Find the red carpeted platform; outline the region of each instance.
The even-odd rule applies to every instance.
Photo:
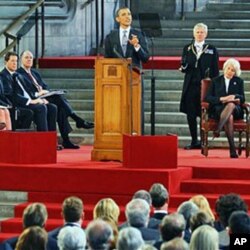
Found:
[[[63,68],[94,69],[94,67],[96,56],[76,56],[72,57],[47,57],[39,59],[39,68]],[[180,63],[181,59],[180,56],[155,56],[154,58],[150,58],[149,62],[145,63],[143,66],[144,69],[150,69],[152,68],[161,70],[172,69],[176,69],[176,70],[180,67]],[[241,68],[244,70],[250,70],[250,57],[235,57],[241,64]],[[219,63],[221,69],[223,64],[229,57],[220,57]]]
[[[137,168],[126,168],[119,162],[95,162],[90,160],[92,146],[84,146],[79,150],[63,150],[57,152],[57,164],[12,164],[0,163],[0,190],[28,191],[28,202],[15,206],[15,217],[1,222],[0,242],[6,238],[20,233],[22,229],[22,223],[21,218],[23,210],[29,202],[41,202],[45,203],[48,209],[49,217],[46,228],[50,230],[62,224],[61,214],[61,204],[64,198],[71,195],[75,195],[83,199],[85,214],[85,218],[84,227],[92,218],[92,213],[95,203],[102,198],[109,197],[113,198],[120,207],[121,211],[120,221],[125,221],[124,212],[125,206],[134,192],[140,189],[149,189],[152,184],[156,182],[161,182],[169,189],[170,195],[170,210],[174,211],[180,203],[188,199],[195,194],[201,193],[205,195],[213,208],[216,200],[221,193],[238,192],[246,201],[250,206],[250,161],[243,156],[238,159],[230,159],[228,150],[210,150],[208,159],[201,155],[199,150],[186,151],[181,149],[178,150],[178,164],[177,168],[164,169],[164,168],[145,169]]]

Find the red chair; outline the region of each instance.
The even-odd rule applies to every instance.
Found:
[[[204,101],[206,96],[207,91],[211,83],[211,79],[207,78],[201,81],[201,148],[201,153],[207,157],[209,148],[208,137],[209,132],[214,132],[217,128],[217,121],[208,117],[208,111],[209,103]],[[250,150],[249,141],[250,122],[249,119],[249,112],[250,104],[246,103],[242,105],[244,112],[244,119],[234,121],[234,131],[238,133],[239,137],[238,148],[238,154],[241,155],[242,151],[243,148],[245,148],[246,159],[247,158],[249,157],[249,148]],[[245,134],[245,145],[243,146],[242,135],[244,132]]]

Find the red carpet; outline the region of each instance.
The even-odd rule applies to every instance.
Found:
[[[178,168],[174,169],[146,169],[126,168],[119,162],[94,162],[90,160],[90,153],[93,146],[84,146],[79,150],[67,150],[59,151],[57,156],[58,160],[57,164],[22,165],[8,164],[0,164],[0,190],[28,191],[28,202],[44,202],[48,208],[49,218],[46,227],[48,231],[62,224],[61,214],[61,204],[64,198],[71,195],[76,195],[83,199],[85,214],[85,218],[84,227],[92,218],[92,213],[94,205],[100,198],[111,197],[117,202],[121,209],[120,221],[124,221],[124,206],[130,199],[133,193],[140,189],[149,189],[152,184],[156,182],[160,182],[164,184],[170,192],[170,210],[174,211],[181,202],[188,199],[195,194],[200,193],[204,194],[208,199],[213,209],[216,200],[221,193],[236,192],[242,195],[242,196],[250,206],[250,161],[243,156],[238,159],[230,159],[228,156],[228,150],[210,150],[208,159],[201,155],[199,150],[187,151],[180,149],[178,151]],[[0,242],[5,239],[21,232],[22,228],[21,216],[24,209],[28,203],[19,204],[15,209],[15,218],[1,222]]]
[[[67,68],[94,69],[94,67],[96,56],[76,56],[74,57],[48,57],[39,59],[39,67],[42,68]],[[164,57],[156,56],[152,59],[151,57],[148,63],[144,64],[144,69],[151,69],[153,65],[154,70],[155,69],[163,69],[161,70],[168,69],[178,69],[180,66],[180,57],[178,56],[174,56]],[[244,70],[250,70],[250,57],[236,57],[234,58],[238,59],[241,64],[241,68]],[[223,64],[228,58],[229,57],[220,57],[219,64],[221,69]]]

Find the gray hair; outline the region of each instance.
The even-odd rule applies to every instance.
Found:
[[[114,236],[113,235],[113,231],[110,225],[106,222],[100,219],[98,219],[89,223],[86,229],[86,233],[88,244],[90,248],[90,249],[107,250],[109,249],[110,245],[113,240]]]
[[[195,34],[196,30],[199,29],[203,29],[207,35],[208,33],[208,26],[206,24],[202,23],[198,23],[194,26],[193,30],[193,34]]]
[[[138,198],[143,199],[148,202],[148,203],[151,207],[152,201],[151,196],[149,192],[145,190],[138,190],[135,194],[134,192],[133,199],[134,199]]]
[[[151,187],[149,191],[150,194],[152,199],[152,203],[153,207],[158,208],[162,207],[167,201],[168,203],[169,195],[168,191],[163,184],[159,183],[154,183]]]
[[[161,246],[160,250],[189,250],[189,246],[187,242],[182,238],[178,237],[175,238],[169,241],[163,243]]]
[[[212,227],[207,225],[203,225],[194,230],[194,231],[192,234],[190,244],[190,250],[202,249],[203,250],[218,250],[219,248],[219,236],[217,231]]]
[[[233,58],[229,58],[228,61],[227,59],[223,65],[223,70],[225,73],[225,70],[229,65],[233,67],[235,71],[235,75],[239,77],[241,74],[241,70],[239,61]]]
[[[117,243],[117,249],[120,250],[128,250],[126,249],[132,250],[136,250],[145,243],[143,239],[140,231],[136,228],[130,227],[128,227],[123,229],[119,232]]]
[[[126,205],[126,207],[125,212],[127,220],[130,226],[139,227],[146,227],[148,223],[149,219],[150,211],[150,207],[148,203],[145,200],[137,198],[132,200]]]
[[[85,250],[86,244],[86,237],[84,232],[83,229],[77,226],[64,226],[60,231],[57,238],[57,244],[60,250]]]
[[[189,228],[190,224],[190,218],[195,214],[199,212],[199,210],[198,206],[194,203],[190,201],[186,201],[182,203],[180,203],[182,204],[178,207],[177,212],[183,215],[186,221],[186,228]]]

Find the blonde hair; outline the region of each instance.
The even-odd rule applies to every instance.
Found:
[[[225,69],[230,65],[234,68],[235,72],[235,75],[239,77],[241,74],[241,70],[239,61],[233,58],[229,58],[228,61],[227,59],[223,65],[223,72],[225,72]]]
[[[199,29],[203,29],[207,35],[208,33],[208,26],[206,24],[202,23],[198,23],[194,26],[193,30],[193,34],[195,34],[196,30]]]
[[[211,220],[215,220],[215,217],[211,209],[208,201],[206,197],[202,195],[196,195],[192,197],[191,196],[190,201],[191,201],[197,205],[201,211],[205,212],[208,215],[213,219]]]

